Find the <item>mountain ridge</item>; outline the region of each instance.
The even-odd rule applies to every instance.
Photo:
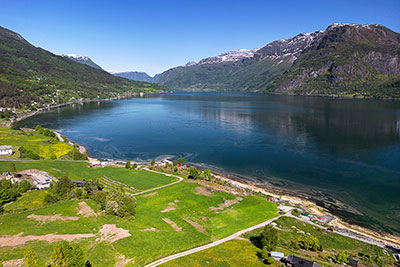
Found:
[[[74,54],[63,54],[62,56],[79,63],[87,65],[97,69],[103,70],[102,67],[101,67],[89,58],[90,57]]]
[[[0,106],[5,107],[23,108],[28,106],[31,109],[74,101],[79,99],[83,100],[118,97],[120,95],[132,94],[140,92],[154,92],[167,90],[166,87],[156,84],[144,82],[138,82],[119,77],[114,76],[103,70],[97,69],[54,54],[41,48],[33,46],[19,34],[0,26]]]
[[[298,34],[292,37],[273,41],[258,49],[241,49],[232,51],[213,57],[209,57],[196,62],[190,62],[184,66],[172,68],[156,76],[155,82],[166,85],[172,90],[203,91],[234,91],[316,95],[329,95],[389,98],[400,98],[400,60],[400,35],[379,24],[367,24],[333,23],[324,30]],[[315,70],[308,66],[302,73],[302,78],[294,74],[295,70],[304,67],[306,61],[313,60],[315,64],[322,64],[328,54],[332,55],[331,61],[345,69],[333,73],[329,66]],[[353,49],[358,50],[360,54],[369,54],[363,59],[351,58],[347,54]],[[349,61],[363,70],[361,75],[354,75],[355,70],[349,67]],[[323,77],[332,75],[336,78],[330,82],[326,82]],[[330,48],[322,49],[327,43],[331,43]],[[375,88],[366,90],[363,86],[371,86]],[[386,72],[384,68],[388,68],[392,71]],[[317,54],[317,50],[326,54]],[[242,56],[237,52],[243,51]],[[336,52],[336,47],[341,48]],[[376,39],[381,42],[375,43]]]

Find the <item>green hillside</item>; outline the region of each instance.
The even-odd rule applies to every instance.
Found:
[[[46,104],[55,104],[69,102],[71,98],[80,99],[106,98],[128,93],[161,91],[167,89],[163,86],[145,82],[137,82],[114,76],[102,70],[96,69],[83,64],[78,63],[64,57],[55,55],[41,48],[35,47],[18,34],[0,26],[0,105],[4,107],[17,107],[30,106],[33,102],[37,102],[39,106]]]

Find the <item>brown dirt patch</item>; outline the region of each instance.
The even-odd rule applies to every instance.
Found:
[[[163,221],[167,223],[172,227],[176,230],[175,231],[179,232],[182,231],[182,228],[177,226],[177,224],[171,220],[167,218],[162,218]]]
[[[168,207],[163,210],[159,211],[162,213],[168,212],[176,209],[175,204],[175,202],[170,202],[169,204],[168,202]]]
[[[39,235],[35,236],[35,235],[22,236],[23,234],[22,232],[16,235],[6,236],[4,236],[0,237],[0,247],[13,246],[21,246],[25,244],[26,242],[31,241],[46,241],[51,243],[54,242],[64,240],[70,242],[79,239],[94,237],[96,235],[94,234],[67,234],[61,235],[53,234]]]
[[[214,210],[212,211],[220,210],[224,210],[224,209],[229,207],[233,205],[238,203],[244,199],[241,197],[237,197],[237,198],[230,200],[225,200],[225,202],[218,205],[218,207],[211,207],[208,209]]]
[[[131,263],[135,262],[132,260],[134,259],[126,259],[124,255],[121,254],[119,257],[117,262],[116,263],[115,267],[123,267],[128,264]]]
[[[63,216],[59,214],[51,215],[38,215],[32,214],[26,217],[32,219],[33,219],[43,224],[51,221],[57,221],[59,220],[64,221],[69,220],[76,221],[80,218],[76,216]]]
[[[186,218],[187,219],[183,219],[197,229],[199,232],[204,233],[207,231],[203,228],[203,226],[198,223]]]
[[[148,231],[159,232],[161,231],[153,227],[149,227],[151,228],[142,229],[139,231]]]
[[[196,193],[194,194],[201,195],[210,196],[212,195],[211,191],[206,188],[202,187],[196,187]]]
[[[84,217],[97,216],[97,215],[93,210],[87,203],[82,201],[82,202],[79,203],[79,209],[78,214]]]
[[[1,262],[2,266],[7,267],[14,267],[25,266],[24,262],[24,258],[20,259],[15,259],[7,261]]]
[[[112,243],[120,239],[122,239],[131,236],[131,235],[128,230],[126,230],[122,228],[117,228],[115,224],[104,224],[100,230],[99,231],[100,235],[101,235],[100,239],[97,240],[100,241],[108,241],[111,243]]]
[[[154,192],[152,193],[147,194],[141,196],[143,197],[150,197],[158,194],[158,192]]]

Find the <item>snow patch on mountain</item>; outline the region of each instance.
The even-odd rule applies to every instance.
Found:
[[[79,60],[83,60],[86,61],[90,59],[86,56],[79,55],[75,54],[64,54],[61,56],[71,58]]]
[[[244,59],[248,58],[252,58],[254,56],[258,49],[237,49],[239,50],[230,51],[222,54],[218,56],[206,58],[199,61],[198,63],[194,62],[189,62],[185,65],[188,66],[201,65],[208,64],[212,64],[228,62],[235,62]]]

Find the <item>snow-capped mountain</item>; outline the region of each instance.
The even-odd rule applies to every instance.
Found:
[[[61,56],[66,57],[76,62],[87,65],[91,67],[96,68],[102,70],[102,68],[91,60],[89,57],[75,54],[68,54],[64,55],[64,54]]]
[[[218,56],[206,58],[197,62],[190,62],[183,66],[172,68],[155,77],[156,82],[165,85],[173,90],[199,91],[203,90],[228,91],[260,91],[283,92],[295,90],[302,94],[325,94],[329,88],[331,94],[353,92],[350,87],[365,88],[380,88],[389,84],[388,88],[396,87],[400,73],[399,34],[381,25],[375,24],[363,24],[335,23],[328,26],[325,30],[298,34],[292,37],[273,41],[258,49],[241,49],[225,53]],[[389,91],[386,95],[392,95]],[[362,82],[365,86],[361,87]],[[382,74],[387,76],[378,76]]]
[[[254,56],[254,55],[258,49],[237,49],[239,50],[230,51],[222,54],[218,56],[206,58],[199,61],[198,63],[194,62],[189,62],[185,65],[187,66],[191,66],[198,65],[211,64],[227,62],[233,62],[241,60],[246,58],[250,58]]]

